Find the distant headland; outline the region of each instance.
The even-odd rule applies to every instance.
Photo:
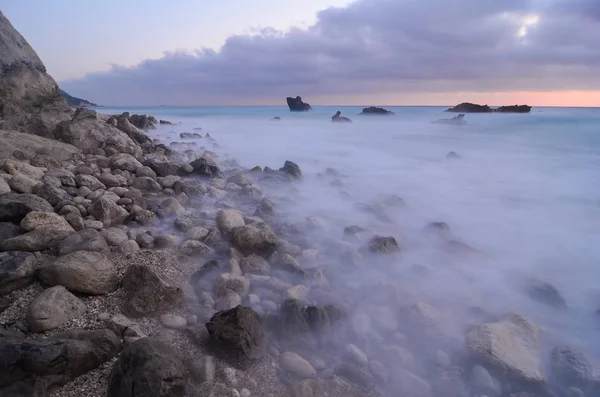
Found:
[[[62,97],[66,99],[69,105],[76,107],[98,107],[100,106],[96,104],[84,99],[79,98],[72,96],[63,90],[59,88],[59,92]]]

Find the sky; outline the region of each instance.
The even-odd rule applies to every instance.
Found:
[[[60,86],[71,94],[105,105],[285,105],[285,97],[300,95],[313,105],[450,105],[465,101],[499,105],[525,103],[536,106],[600,106],[600,0],[305,0],[294,2],[275,0],[176,0],[169,2],[154,0],[106,0],[102,2],[62,0],[0,0],[0,9],[34,48]]]

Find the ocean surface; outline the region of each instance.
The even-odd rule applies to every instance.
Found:
[[[376,269],[339,275],[339,288],[346,293],[366,293],[381,282],[391,282],[407,294],[407,300],[425,300],[452,317],[467,321],[462,307],[480,307],[494,314],[509,312],[521,314],[541,324],[548,349],[557,344],[568,344],[580,348],[593,358],[600,359],[600,344],[596,341],[600,327],[600,214],[600,108],[534,108],[530,114],[467,114],[465,126],[437,125],[430,121],[455,116],[440,107],[389,107],[395,116],[358,116],[362,107],[316,107],[309,113],[291,113],[284,107],[105,107],[97,111],[114,114],[126,111],[151,115],[181,124],[160,127],[150,134],[166,143],[178,141],[180,131],[210,133],[219,146],[206,148],[220,154],[222,159],[235,159],[242,167],[267,166],[278,169],[287,160],[295,161],[305,176],[301,183],[288,188],[266,187],[264,192],[282,202],[283,214],[292,221],[301,222],[310,216],[317,216],[325,224],[310,237],[317,239],[328,237],[341,238],[345,226],[360,225],[383,235],[394,236],[405,248],[402,259],[383,271]],[[454,239],[481,251],[480,255],[447,254],[422,231],[430,222],[447,222]],[[525,292],[528,278],[553,284],[569,306],[561,310],[536,301]],[[399,195],[407,204],[401,208],[391,206],[385,209],[386,220],[358,209],[357,205],[376,202],[383,195]],[[334,124],[329,119],[338,110],[353,120],[353,124]],[[413,274],[415,264],[423,265],[428,271],[426,276]],[[445,157],[451,151],[457,152],[461,160],[450,160]],[[270,121],[277,115],[282,121]]]

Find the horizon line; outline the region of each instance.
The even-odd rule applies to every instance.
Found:
[[[230,107],[270,107],[274,108],[279,107],[288,108],[288,105],[265,105],[261,104],[253,105],[233,105],[229,104],[225,105],[218,104],[206,105],[195,105],[189,104],[187,105],[107,105],[87,106],[93,108],[103,108],[138,107],[138,108],[149,107]],[[450,108],[457,105],[354,105],[334,104],[332,105],[311,105],[311,107],[356,107],[360,108],[377,107],[397,107],[395,108],[404,107],[427,107]],[[567,105],[563,106],[555,105],[531,105],[532,108],[569,108],[592,109],[600,109],[600,105],[596,106],[581,106]],[[492,105],[484,104],[491,107],[513,106],[515,105]]]

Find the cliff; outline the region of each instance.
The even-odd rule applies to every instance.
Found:
[[[65,98],[69,105],[76,107],[97,107],[98,105],[84,99],[79,98],[72,96],[61,89],[59,89],[59,93]]]

